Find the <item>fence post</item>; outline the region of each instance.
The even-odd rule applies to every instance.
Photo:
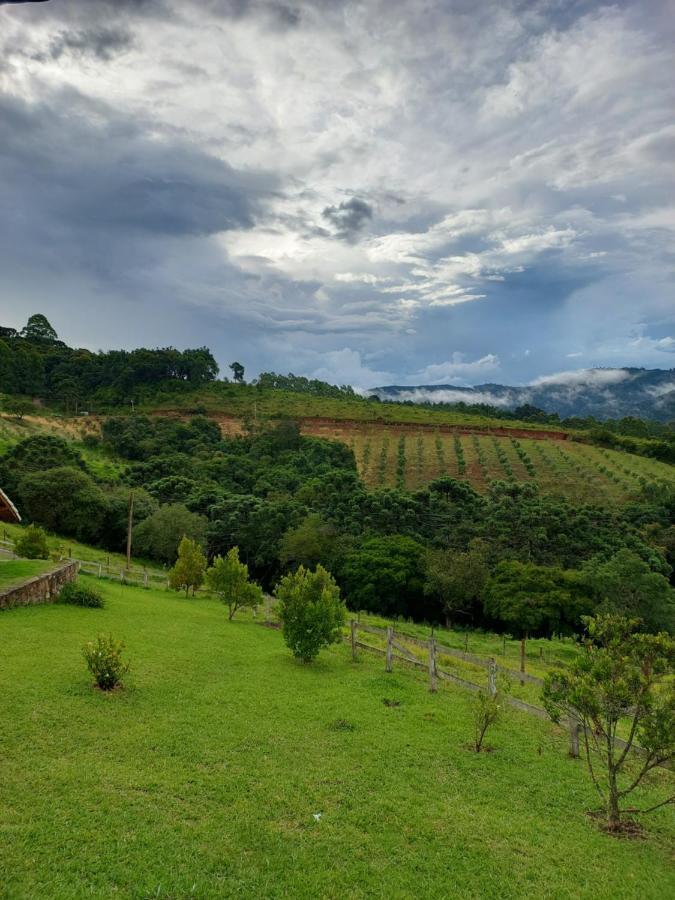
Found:
[[[98,578],[100,579],[102,576],[102,565],[100,562],[98,565]]]
[[[148,574],[147,569],[144,569],[144,576],[143,583],[145,588],[149,587],[148,586]]]
[[[574,713],[570,713],[569,720],[569,756],[573,758],[579,758],[579,738],[581,727],[580,721]]]
[[[497,692],[496,678],[497,668],[494,658],[490,658],[488,661],[488,692],[491,697],[495,697]]]
[[[265,596],[265,625],[268,626],[271,624],[271,602],[270,597],[267,593]]]
[[[392,672],[393,643],[393,629],[390,625],[387,628],[387,636],[386,659],[386,672]]]
[[[356,661],[357,657],[356,648],[356,623],[354,619],[351,619],[350,624],[351,649],[352,655],[352,660]]]
[[[526,641],[525,637],[522,637],[520,645],[520,672],[525,674],[525,647]],[[524,685],[525,679],[521,677],[520,680],[521,685]]]
[[[429,658],[428,662],[429,682],[429,692],[437,692],[436,667],[436,645],[435,641],[432,637],[429,641]]]
[[[120,574],[120,582],[123,583],[124,583],[125,579],[124,569],[121,569]]]

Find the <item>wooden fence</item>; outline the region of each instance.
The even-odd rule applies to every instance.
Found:
[[[105,563],[75,558],[69,550],[68,553],[59,555],[59,561],[70,561],[79,563],[80,572],[115,581],[119,583],[145,587],[156,586],[169,587],[168,574],[145,568],[133,567],[127,568],[123,565],[110,565],[109,560]],[[15,543],[7,538],[0,540],[0,555],[11,558],[16,558]]]
[[[357,660],[359,648],[385,657],[385,670],[392,673],[394,659],[427,672],[430,692],[436,692],[439,679],[475,693],[485,690],[493,697],[497,691],[496,675],[501,671],[520,679],[525,674],[511,670],[497,664],[494,658],[484,658],[438,644],[433,636],[426,641],[396,632],[391,625],[385,629],[360,623],[351,619],[349,635],[344,638],[351,645],[352,659]],[[443,670],[438,666],[438,653],[465,660],[486,668],[487,676],[485,684],[479,684]],[[543,720],[551,721],[549,715],[545,709],[506,694],[504,702],[515,709]],[[569,754],[576,759],[580,754],[581,723],[575,718],[567,718],[560,721],[567,727],[569,735]],[[386,639],[386,647],[380,647],[359,639],[358,632],[377,635]],[[404,642],[412,643],[416,648],[424,650],[426,659],[420,659]],[[526,681],[543,685],[543,679],[526,675]],[[620,749],[626,748],[626,742],[617,737],[614,744]],[[644,753],[641,747],[633,744],[632,749],[639,754]]]

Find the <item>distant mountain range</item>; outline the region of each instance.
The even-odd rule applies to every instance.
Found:
[[[664,422],[675,420],[675,368],[670,370],[631,368],[606,369],[599,368],[565,372],[539,378],[527,386],[509,386],[491,383],[468,387],[445,384],[410,386],[392,385],[375,388],[370,392],[383,400],[441,403],[487,404],[511,410],[528,403],[551,413],[558,413],[561,417],[590,416],[603,420],[632,416]]]

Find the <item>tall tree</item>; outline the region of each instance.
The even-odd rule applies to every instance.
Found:
[[[58,335],[45,316],[41,314],[35,314],[30,316],[26,324],[21,332],[21,336],[27,340],[39,342],[54,342],[58,340]]]
[[[654,571],[635,553],[623,548],[609,559],[592,559],[584,568],[588,583],[599,603],[601,611],[629,617],[639,617],[646,627],[653,631],[665,630],[672,631],[675,625],[675,592],[664,575]]]
[[[445,548],[428,550],[424,558],[424,590],[426,594],[437,597],[442,604],[448,628],[456,615],[470,616],[475,606],[481,599],[489,574],[487,563],[487,547],[483,541],[476,539],[471,541],[467,550],[463,552]]]
[[[220,600],[228,606],[229,616],[230,622],[238,610],[242,608],[255,608],[262,602],[263,593],[260,587],[249,579],[248,566],[239,560],[239,552],[237,547],[233,547],[224,557],[218,555],[214,560],[212,566],[207,569],[206,576],[206,583],[209,589],[218,596]]]
[[[336,532],[333,526],[323,520],[319,513],[311,513],[294,528],[287,530],[282,537],[279,558],[284,565],[293,564],[311,567],[321,562],[327,562],[335,542]]]
[[[196,589],[203,583],[206,566],[206,558],[201,548],[197,542],[187,537],[183,537],[178,547],[178,557],[175,564],[169,573],[169,584],[175,590],[185,590],[186,598],[191,590],[194,597]]]
[[[243,383],[245,370],[243,365],[236,361],[229,365],[229,368],[232,370],[234,381],[238,383]]]
[[[668,634],[650,635],[637,633],[638,620],[609,615],[585,618],[587,637],[582,655],[574,661],[569,669],[554,671],[547,676],[543,692],[544,704],[555,722],[564,715],[580,721],[589,773],[606,811],[607,825],[610,830],[620,830],[625,820],[624,799],[633,792],[652,769],[671,760],[675,752],[675,642]],[[621,722],[627,725],[625,746],[617,745],[617,734]],[[630,812],[648,812],[675,799],[671,797],[649,808]],[[631,751],[638,741],[641,749],[640,755],[633,756]]]

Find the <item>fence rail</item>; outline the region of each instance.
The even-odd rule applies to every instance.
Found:
[[[357,650],[361,649],[386,657],[385,670],[391,673],[394,660],[428,671],[429,691],[436,692],[437,679],[449,682],[474,693],[487,689],[493,696],[496,692],[496,672],[500,669],[519,677],[522,673],[504,669],[492,658],[486,659],[467,654],[488,669],[487,685],[481,685],[441,669],[437,662],[438,653],[447,653],[448,649],[452,651],[449,655],[464,659],[465,655],[461,651],[439,646],[433,637],[426,641],[396,631],[391,626],[386,629],[360,623],[352,619],[350,623],[350,634],[343,639],[351,645],[353,659],[357,660]],[[503,699],[510,707],[540,719],[550,721],[550,717],[545,709],[508,695]],[[569,734],[569,754],[573,757],[579,757],[579,737],[583,730],[578,720],[563,718],[560,722],[567,727]],[[385,637],[388,645],[384,648],[359,640],[358,631]],[[415,656],[405,645],[406,641],[426,650],[427,657],[426,661]],[[624,749],[628,744],[616,736],[613,742],[617,748]],[[633,743],[631,750],[639,755],[644,755],[644,749]],[[543,684],[543,680],[529,675],[530,680]],[[672,768],[666,762],[663,767]]]
[[[490,665],[490,658],[483,657],[478,655],[436,643],[436,649],[437,653],[449,656],[486,668]],[[539,677],[507,667],[495,661],[494,664],[498,670],[509,676],[522,682],[543,686],[544,680]],[[378,636],[386,637],[387,629],[375,626],[357,623],[359,629]],[[399,632],[396,636],[422,648],[426,649],[428,645],[427,641]]]
[[[73,556],[70,552],[60,555],[59,561],[70,561],[79,563],[80,572],[98,577],[138,586],[149,587],[152,582],[168,586],[168,574],[145,568],[133,567],[127,568],[123,565],[113,566],[108,562],[104,563],[91,560],[84,560]],[[6,555],[12,558],[16,557],[16,542],[6,539],[0,540],[0,554]]]

